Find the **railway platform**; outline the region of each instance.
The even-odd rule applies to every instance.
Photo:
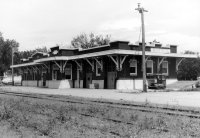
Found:
[[[150,103],[157,104],[161,104],[179,106],[181,106],[200,107],[200,92],[196,91],[188,92],[157,92],[139,93],[136,91],[124,91],[113,89],[114,90],[106,89],[74,89],[76,88],[70,89],[56,89],[42,88],[34,87],[14,86],[1,86],[0,88],[0,92],[8,92],[25,93],[29,93],[57,95],[74,96],[91,98],[100,99],[114,100],[138,102]]]

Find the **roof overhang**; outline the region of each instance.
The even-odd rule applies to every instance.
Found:
[[[142,55],[142,51],[128,50],[116,49],[112,49],[114,50],[109,50],[97,52],[84,54],[72,56],[59,56],[43,58],[35,60],[34,62],[21,64],[11,66],[11,68],[14,68],[28,66],[36,65],[40,64],[44,62],[53,61],[61,61],[74,60],[87,58],[103,56],[110,55]],[[168,53],[160,53],[150,52],[146,51],[145,54],[146,56],[159,57],[164,57],[185,58],[198,58],[198,56],[193,54],[186,54]]]
[[[36,63],[41,62],[51,61],[64,60],[72,60],[88,58],[95,57],[110,55],[116,54],[120,55],[118,54],[125,55],[142,55],[142,51],[128,50],[115,49],[113,50],[109,50],[98,52],[84,54],[72,56],[60,56],[44,58],[36,60],[35,61]],[[169,53],[155,53],[146,51],[145,54],[146,56],[159,57],[168,57],[185,58],[195,58],[199,57],[197,55],[189,54],[185,54]]]
[[[56,56],[54,57],[50,57],[38,59],[33,62],[39,63],[42,62],[55,61],[66,60],[64,61],[69,60],[69,56]]]
[[[30,63],[26,63],[14,65],[11,65],[10,68],[17,68],[22,67],[31,66],[40,65],[42,63],[38,63],[32,62]]]

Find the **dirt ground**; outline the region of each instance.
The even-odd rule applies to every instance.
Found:
[[[58,89],[40,88],[34,87],[14,86],[0,86],[0,91],[6,91],[30,93],[52,94],[59,95],[67,95],[83,97],[92,98],[99,98],[117,100],[121,100],[139,102],[145,102],[157,104],[160,104],[185,106],[200,107],[200,91],[184,92],[152,92],[144,93],[133,91],[117,90],[97,89],[74,89],[76,88],[68,89]]]

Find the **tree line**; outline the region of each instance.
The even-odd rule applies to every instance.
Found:
[[[0,33],[0,76],[3,76],[3,73],[9,70],[12,63],[12,47],[16,47],[14,48],[15,50],[13,55],[14,57],[14,64],[19,64],[21,63],[21,59],[26,59],[30,57],[35,53],[38,52],[42,52],[47,53],[48,51],[46,46],[32,50],[20,51],[18,50],[19,46],[19,44],[16,40],[10,39],[4,39],[4,36],[3,38],[2,33]],[[108,35],[105,36],[101,35],[96,35],[93,33],[87,34],[83,33],[79,35],[78,35],[72,39],[71,44],[72,47],[76,48],[80,48],[85,49],[97,46],[109,44],[110,40],[110,36]]]

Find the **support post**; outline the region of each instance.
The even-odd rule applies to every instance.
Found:
[[[158,57],[158,59],[157,72],[161,71],[160,70],[160,67],[163,62],[166,58],[167,57],[162,57],[162,59],[160,61]]]
[[[53,62],[59,67],[61,74],[62,72],[62,66],[60,65],[55,61]]]
[[[85,60],[87,61],[92,68],[93,73],[94,71],[94,62],[92,61],[93,62],[89,61],[90,60],[86,58]]]
[[[103,66],[102,62],[100,62],[95,56],[94,58],[97,64],[101,67],[101,71],[103,71]]]
[[[180,58],[176,60],[176,71],[178,71],[178,68],[180,64],[185,58]]]
[[[66,60],[63,66],[63,72],[64,74],[64,70],[66,66],[67,62]]]
[[[126,54],[122,59],[122,56],[120,56],[120,71],[122,71],[122,66],[127,56]]]
[[[112,55],[108,55],[108,58],[109,56],[114,63],[115,63],[117,71],[120,71],[120,68],[119,65],[120,67],[119,63],[118,56],[116,56],[116,60],[114,59]]]
[[[77,65],[78,66],[80,71],[82,71],[82,64],[80,63],[76,60],[74,60]]]

